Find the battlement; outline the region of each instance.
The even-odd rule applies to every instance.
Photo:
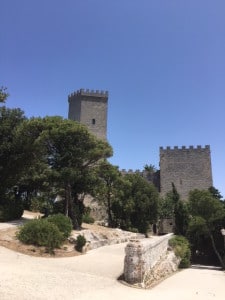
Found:
[[[123,174],[141,174],[144,172],[140,170],[139,169],[135,170],[132,169],[126,170],[127,169],[123,169],[119,171]]]
[[[68,99],[73,98],[75,96],[86,96],[95,97],[108,98],[108,91],[98,90],[82,89],[80,89],[72,93],[68,96]]]
[[[178,150],[180,151],[181,150],[206,150],[204,149],[210,150],[210,145],[205,145],[205,147],[204,147],[200,145],[198,145],[195,147],[192,145],[188,147],[184,146],[182,146],[179,148],[178,146],[174,146],[173,148],[168,146],[164,148],[162,147],[160,147],[160,151],[172,151],[176,150],[174,151]]]

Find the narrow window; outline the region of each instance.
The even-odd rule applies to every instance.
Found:
[[[92,119],[92,125],[95,125],[96,121],[95,119]]]

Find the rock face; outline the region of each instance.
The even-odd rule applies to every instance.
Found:
[[[87,242],[84,248],[84,252],[90,250],[98,248],[107,245],[117,244],[127,242],[131,240],[132,239],[144,239],[145,235],[137,233],[134,233],[122,230],[117,228],[111,229],[107,228],[107,230],[102,226],[96,226],[97,230],[90,229],[86,229],[79,231],[73,231],[71,237],[69,238],[70,242],[75,243],[76,240],[78,235],[83,235],[85,238]]]
[[[156,282],[167,276],[177,270],[180,260],[176,258],[176,257],[172,250],[168,251],[168,242],[173,234],[168,234],[164,236],[151,237],[151,238],[140,240],[131,240],[127,245],[125,250],[126,254],[124,262],[124,278],[127,283],[136,285],[142,287],[149,287]]]

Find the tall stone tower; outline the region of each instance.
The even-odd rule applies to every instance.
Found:
[[[108,97],[108,91],[103,91],[95,90],[97,91],[86,89],[88,90],[81,89],[68,96],[69,107],[69,111],[68,118],[74,120],[83,124],[87,126],[90,131],[99,138],[103,139],[107,139],[107,119]]]
[[[199,190],[207,189],[213,185],[212,176],[211,163],[210,146],[208,145],[204,147],[198,146],[195,149],[192,145],[187,149],[184,145],[180,150],[178,147],[174,147],[174,150],[169,147],[165,149],[160,146],[160,191],[162,196],[165,196],[167,192],[172,191],[172,182],[174,183],[177,190],[180,195],[182,200],[188,199],[188,195],[191,190],[196,189],[201,189]]]

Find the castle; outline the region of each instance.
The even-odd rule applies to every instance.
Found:
[[[196,148],[193,146],[188,147],[183,146],[179,149],[176,145],[174,148],[167,147],[167,148],[160,147],[160,169],[149,176],[149,174],[145,171],[134,171],[130,170],[128,171],[122,170],[122,173],[126,173],[139,172],[144,177],[154,183],[162,196],[165,196],[167,192],[171,191],[173,182],[182,200],[186,200],[188,196],[189,191],[195,189],[207,189],[213,185],[212,177],[210,145],[206,145],[205,147],[197,146]],[[89,130],[99,138],[107,139],[107,120],[108,98],[108,91],[90,90],[81,89],[68,96],[69,108],[68,118],[77,121],[87,126]]]

